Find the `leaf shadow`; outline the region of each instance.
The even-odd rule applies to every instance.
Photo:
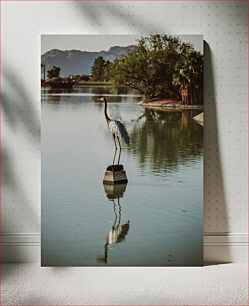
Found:
[[[6,132],[3,137],[5,142],[1,147],[3,184],[3,198],[5,202],[3,204],[3,209],[8,205],[8,201],[12,200],[13,211],[11,216],[7,214],[2,216],[3,226],[2,231],[2,235],[9,232],[13,232],[13,225],[18,224],[17,219],[20,223],[20,216],[18,216],[17,211],[22,212],[22,222],[29,223],[29,227],[37,227],[37,215],[35,212],[31,197],[24,188],[24,180],[26,174],[21,175],[15,170],[27,165],[29,161],[25,159],[20,165],[20,159],[17,159],[14,150],[17,150],[15,143],[15,138],[8,141],[7,137],[10,137],[21,132],[21,136],[24,141],[31,144],[31,146],[39,147],[40,133],[40,129],[38,115],[34,102],[30,97],[26,88],[22,83],[22,79],[17,72],[8,67],[4,68],[1,77],[3,81],[2,91],[1,93],[2,115]],[[32,187],[26,186],[31,190]]]

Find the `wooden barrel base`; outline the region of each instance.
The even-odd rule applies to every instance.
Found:
[[[111,165],[107,167],[104,177],[103,182],[105,184],[124,184],[128,182],[128,181],[125,170],[124,171],[123,165]]]
[[[106,169],[106,171],[110,171],[117,172],[124,170],[124,169],[123,165],[117,164],[113,165],[109,165]]]

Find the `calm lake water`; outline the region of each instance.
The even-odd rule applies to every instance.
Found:
[[[145,109],[135,103],[143,98],[132,91],[113,96],[107,87],[84,87],[66,91],[42,89],[42,266],[195,266],[202,265],[203,205],[203,128],[191,119],[199,112],[190,111],[169,113]],[[104,95],[109,100],[108,111],[110,117],[122,121],[127,128],[131,141],[130,146],[123,146],[120,163],[124,165],[128,179],[128,184],[113,187],[103,186],[103,179],[106,167],[112,163],[114,152],[114,143],[105,121],[103,103],[95,101]]]

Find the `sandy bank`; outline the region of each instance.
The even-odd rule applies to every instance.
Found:
[[[184,106],[183,101],[173,100],[146,100],[144,101],[140,101],[138,104],[144,107],[152,108],[158,108],[175,109],[183,110],[186,109],[197,109],[201,110],[203,109],[203,105],[185,105]]]

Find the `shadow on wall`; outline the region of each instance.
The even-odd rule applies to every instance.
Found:
[[[204,115],[205,113],[204,143],[205,152],[204,159],[204,232],[206,236],[226,235],[229,231],[228,218],[226,203],[226,199],[224,187],[224,179],[222,169],[218,124],[217,115],[217,104],[215,90],[212,56],[211,49],[207,42],[204,41]],[[228,244],[227,246],[222,246],[222,254],[225,254],[226,262],[231,262],[231,256]],[[209,259],[212,263],[220,260],[215,257]],[[214,254],[211,256],[220,256],[220,254]]]
[[[40,131],[39,120],[37,112],[34,107],[34,101],[31,100],[26,89],[21,81],[23,79],[17,76],[17,71],[13,71],[9,68],[5,68],[2,77],[5,81],[5,85],[2,92],[1,96],[2,106],[3,112],[7,122],[10,126],[13,131],[20,131],[20,129],[24,129],[25,135],[28,135],[35,144],[38,144],[40,140]],[[6,88],[11,95],[6,96]]]
[[[107,6],[101,6],[101,14],[99,13],[100,9],[98,5],[94,4],[86,4],[82,5],[82,3],[78,3],[74,1],[77,11],[81,11],[84,17],[88,20],[91,25],[94,25],[94,30],[99,30],[103,33],[105,29],[105,25],[112,26],[112,31],[115,26],[115,22],[117,19],[118,24],[125,25],[124,31],[127,31],[127,28],[132,29],[132,34],[136,35],[140,33],[144,34],[159,33],[168,33],[163,27],[154,24],[154,20],[151,24],[147,21],[150,19],[141,20],[142,15],[137,18],[132,12],[132,10],[129,11],[124,5],[122,8],[118,7],[113,3]],[[111,24],[108,23],[109,18],[111,15]],[[142,7],[145,4],[141,4]],[[101,34],[100,32],[95,34]]]
[[[31,197],[26,190],[29,190],[29,186],[25,187],[23,181],[28,173],[24,173],[20,175],[21,168],[28,169],[28,165],[24,164],[17,164],[18,162],[13,151],[18,149],[14,144],[15,139],[9,141],[2,144],[1,149],[3,187],[2,191],[3,197],[2,207],[3,211],[2,216],[2,231],[1,235],[9,237],[9,233],[13,233],[13,226],[22,222],[29,225],[33,228],[37,227],[37,214],[34,209]],[[9,135],[21,132],[24,142],[30,142],[31,146],[39,147],[40,135],[40,130],[38,114],[34,107],[34,101],[30,98],[21,78],[16,71],[12,71],[8,66],[2,70],[2,77],[4,85],[1,94],[2,117],[4,122],[3,130],[10,130]],[[9,246],[3,248],[3,257],[9,258],[12,248]],[[8,204],[8,211],[13,210],[13,214],[5,216],[4,209]],[[17,258],[23,258],[22,254],[16,254]],[[5,134],[3,138],[7,137],[8,134]],[[19,175],[16,170],[19,169]],[[19,213],[23,214],[21,217]]]

